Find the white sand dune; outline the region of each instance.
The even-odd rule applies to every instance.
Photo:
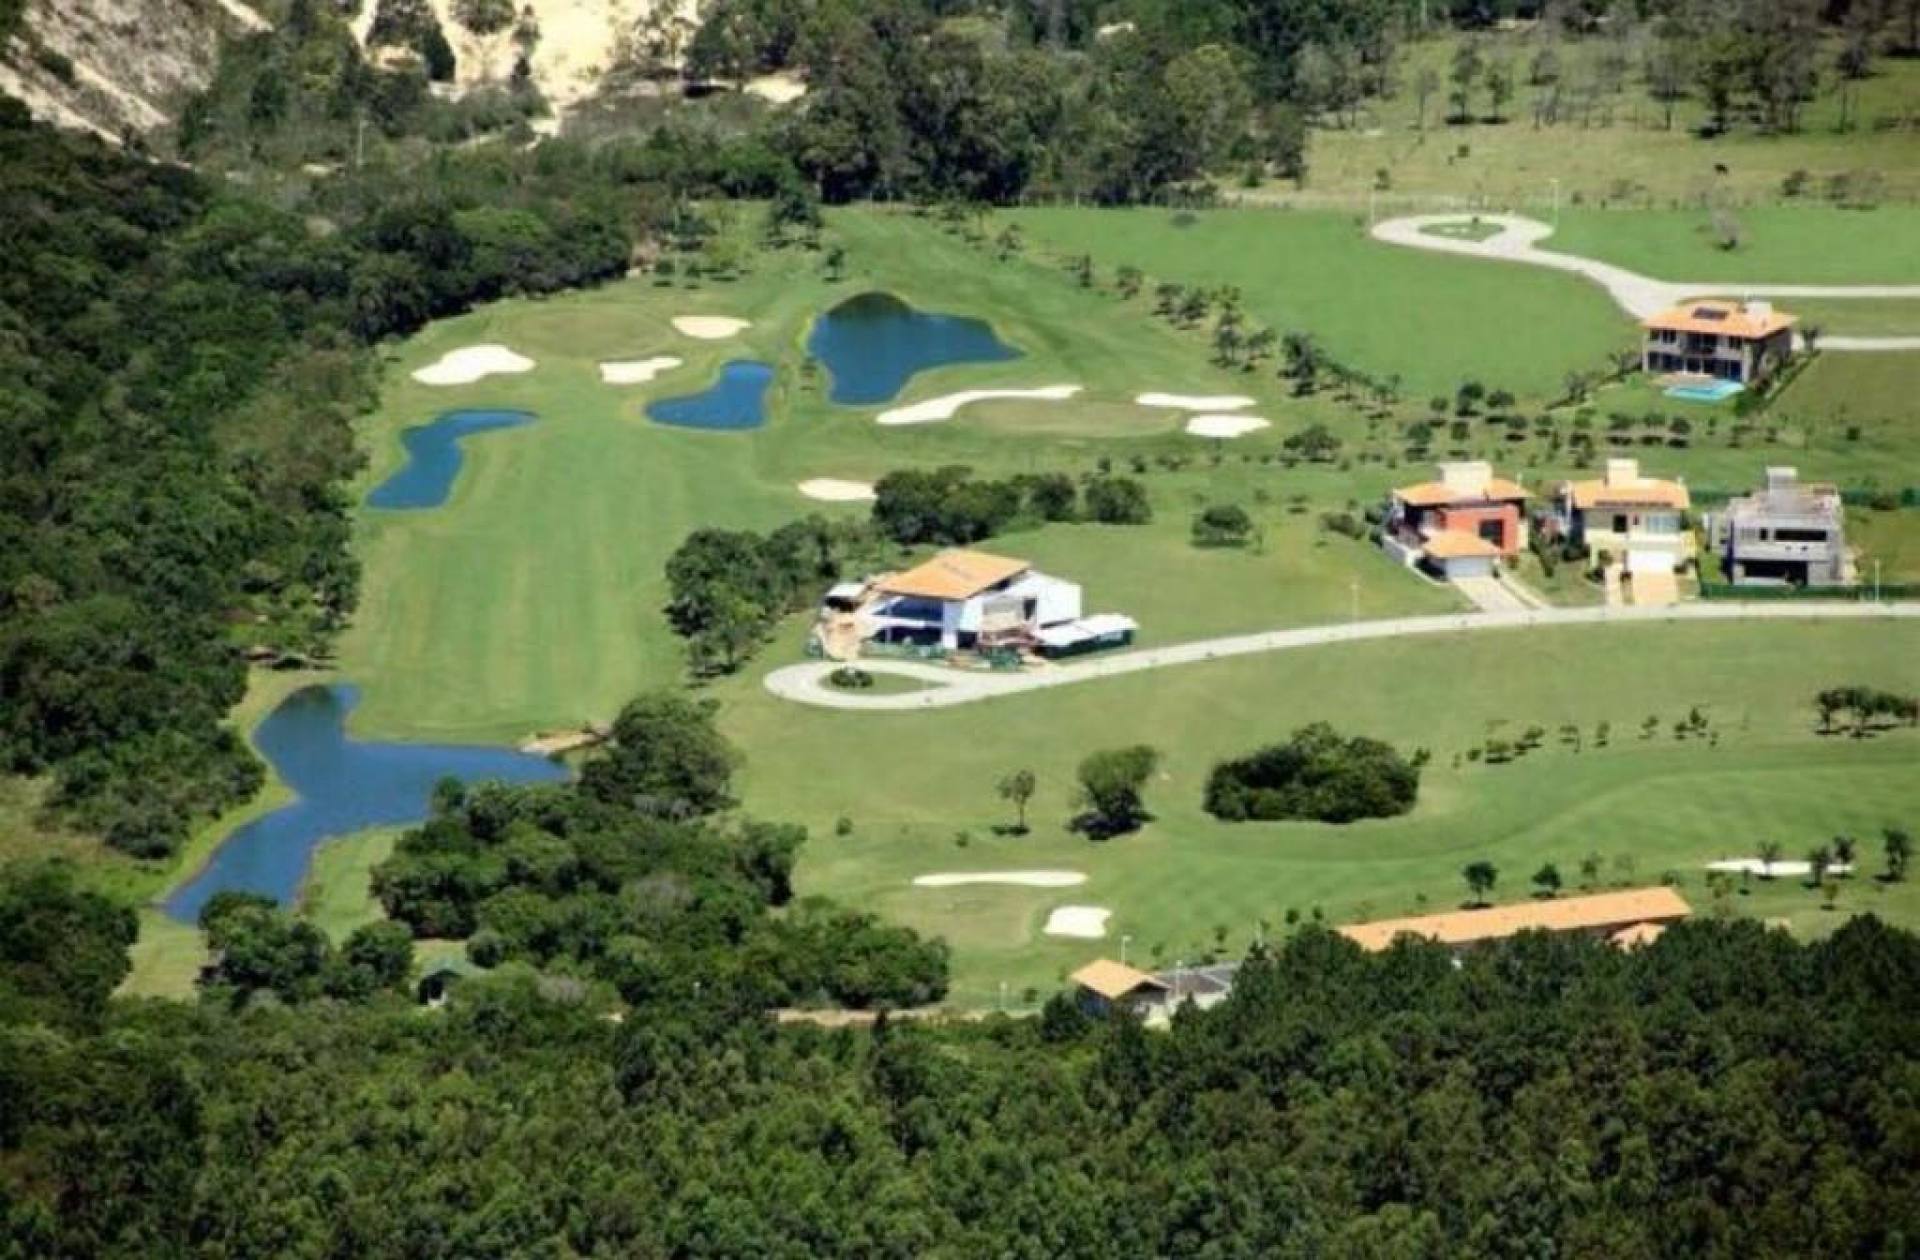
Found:
[[[1235,395],[1207,396],[1152,392],[1137,395],[1135,402],[1139,406],[1206,412],[1234,411],[1254,405],[1255,399],[1247,396]]]
[[[1085,939],[1100,939],[1106,935],[1106,924],[1111,914],[1110,910],[1101,907],[1068,905],[1057,907],[1051,912],[1043,929],[1044,935]]]
[[[1803,877],[1811,874],[1811,863],[1804,860],[1780,860],[1769,864],[1758,857],[1717,861],[1706,864],[1708,870],[1735,873],[1749,872],[1764,877]],[[1832,863],[1827,866],[1827,873],[1837,875],[1851,874],[1854,868],[1851,864]]]
[[[1185,427],[1187,433],[1197,436],[1215,438],[1234,438],[1269,427],[1269,421],[1260,417],[1225,414],[1196,415],[1188,421]]]
[[[833,478],[815,478],[798,483],[797,488],[802,495],[811,499],[830,502],[852,502],[871,501],[876,497],[874,487],[871,483]]]
[[[447,352],[436,362],[412,373],[412,378],[420,383],[432,386],[452,386],[470,384],[495,374],[518,374],[530,371],[536,366],[535,362],[501,345],[487,344],[467,347]]]
[[[602,362],[599,366],[600,377],[603,383],[614,385],[638,384],[650,382],[661,372],[680,366],[683,360],[670,356],[659,356],[642,360]]]
[[[702,340],[720,340],[730,338],[751,326],[751,321],[730,317],[708,316],[680,316],[672,319],[672,326],[683,335]]]
[[[985,884],[1036,887],[1066,887],[1084,883],[1087,877],[1084,873],[1060,870],[1029,870],[1025,871],[984,871],[960,873],[942,873],[917,876],[912,881],[913,886],[935,888]]]
[[[1080,393],[1083,387],[1078,385],[1059,385],[1030,389],[987,389],[962,391],[883,412],[876,418],[878,424],[890,426],[929,423],[951,419],[961,408],[975,403],[1002,399],[1057,401],[1069,399]]]

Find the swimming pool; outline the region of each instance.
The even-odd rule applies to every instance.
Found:
[[[1743,385],[1727,379],[1698,384],[1680,384],[1669,387],[1664,392],[1667,397],[1696,402],[1719,402],[1743,391]]]

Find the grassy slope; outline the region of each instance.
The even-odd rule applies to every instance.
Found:
[[[1209,286],[1238,285],[1249,316],[1281,331],[1312,330],[1335,357],[1376,375],[1400,374],[1410,397],[1448,391],[1471,376],[1527,396],[1557,394],[1567,371],[1594,368],[1634,339],[1632,325],[1597,287],[1565,274],[1416,252],[1371,241],[1352,214],[1236,209],[1201,213],[1185,228],[1167,210],[1112,211],[1059,208],[1022,211],[1012,215],[1034,238],[1059,253],[1090,251],[1105,269],[1133,264],[1157,280]]]
[[[1512,57],[1521,83],[1505,124],[1440,125],[1453,40],[1434,40],[1411,46],[1399,69],[1402,89],[1394,99],[1372,105],[1355,128],[1317,130],[1312,140],[1306,196],[1365,205],[1382,169],[1388,172],[1390,191],[1379,197],[1382,206],[1441,198],[1474,198],[1544,210],[1551,199],[1549,180],[1560,180],[1562,204],[1694,205],[1710,194],[1741,203],[1778,198],[1782,181],[1793,171],[1811,171],[1816,186],[1829,173],[1875,169],[1885,176],[1889,199],[1910,201],[1920,193],[1920,136],[1910,130],[1873,131],[1875,118],[1909,112],[1920,97],[1920,62],[1880,58],[1875,76],[1859,86],[1858,117],[1868,125],[1850,133],[1837,132],[1838,100],[1825,94],[1807,109],[1800,134],[1766,137],[1745,126],[1714,140],[1696,134],[1707,112],[1697,99],[1678,102],[1671,131],[1663,127],[1663,110],[1633,81],[1615,102],[1610,126],[1596,113],[1587,127],[1576,119],[1536,130],[1524,71],[1537,37],[1523,34],[1476,35],[1490,55]],[[1444,86],[1429,105],[1427,133],[1415,129],[1416,99],[1411,87],[1424,64],[1436,69]],[[1604,40],[1561,45],[1562,61],[1574,79],[1603,50]],[[1831,55],[1822,54],[1823,86],[1832,87]],[[1267,191],[1295,196],[1291,183]],[[1488,104],[1482,91],[1475,107],[1484,114]]]
[[[1920,299],[1793,299],[1790,309],[1801,318],[1803,328],[1811,326],[1833,335],[1874,336],[1920,336]]]
[[[1876,870],[1879,827],[1920,819],[1920,735],[1905,731],[1865,743],[1814,736],[1806,695],[1845,676],[1913,690],[1920,682],[1920,633],[1911,627],[1685,627],[1560,630],[1354,646],[1178,669],[944,712],[880,716],[807,711],[767,698],[750,677],[723,686],[725,727],[748,753],[742,794],[759,814],[803,820],[815,833],[800,866],[801,888],[876,908],[954,941],[961,1001],[989,1000],[1000,982],[1047,987],[1061,971],[1115,945],[1049,941],[1038,933],[1051,906],[1096,904],[1116,911],[1112,932],[1132,934],[1137,958],[1159,943],[1169,959],[1205,946],[1216,923],[1243,946],[1256,922],[1319,905],[1334,920],[1453,904],[1463,863],[1484,855],[1499,864],[1508,896],[1544,861],[1556,861],[1571,883],[1582,855],[1595,850],[1609,858],[1609,878],[1653,879],[1669,868],[1682,871],[1689,896],[1706,906],[1700,862],[1750,853],[1763,838],[1779,839],[1795,855],[1841,831],[1872,840]],[[1198,809],[1208,766],[1317,718],[1435,752],[1418,809],[1407,818],[1340,829],[1314,825],[1223,826]],[[1148,799],[1159,818],[1140,834],[1097,844],[1067,833],[1073,767],[1088,750],[1135,741],[1155,743],[1167,756]],[[1594,724],[1613,723],[1613,747],[1574,754],[1555,744],[1508,767],[1454,766],[1455,755],[1490,736],[1514,737],[1527,725]],[[911,890],[911,876],[948,869],[1075,868],[1093,877],[1078,889]],[[990,832],[1008,814],[991,789],[999,774],[1024,766],[1040,776],[1030,837],[1001,839]],[[1640,742],[1636,729],[1649,713],[1669,724],[1697,703],[1713,718],[1722,743]],[[1812,894],[1773,887],[1741,906],[1822,923]],[[1845,898],[1913,922],[1920,900],[1911,887],[1876,893],[1864,881]],[[854,821],[850,837],[831,834],[839,816]],[[1610,864],[1630,853],[1631,874]]]
[[[1920,209],[1909,205],[1860,212],[1820,206],[1775,206],[1735,211],[1744,239],[1737,250],[1720,249],[1713,238],[1709,213],[1703,210],[1633,211],[1567,210],[1544,248],[1602,259],[1656,278],[1679,281],[1821,284],[1920,284]]]

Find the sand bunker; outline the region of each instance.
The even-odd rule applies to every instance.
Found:
[[[1027,400],[1060,401],[1074,397],[1083,387],[1076,385],[1061,385],[1029,389],[988,389],[964,391],[927,400],[923,402],[882,412],[876,422],[882,425],[907,425],[949,420],[963,407],[979,402],[997,400]]]
[[[798,483],[797,488],[802,495],[811,499],[830,502],[854,502],[871,501],[876,497],[874,487],[871,483],[830,478],[815,478]]]
[[[1235,395],[1203,396],[1150,392],[1136,396],[1135,403],[1140,406],[1206,412],[1234,411],[1254,405],[1255,401],[1252,397]]]
[[[467,347],[446,353],[437,362],[412,373],[412,378],[420,383],[432,386],[450,386],[470,384],[494,374],[516,374],[528,372],[536,366],[534,361],[518,354],[503,346],[490,344]]]
[[[777,105],[787,104],[806,95],[808,89],[805,83],[792,74],[774,73],[749,79],[744,86],[745,92]]]
[[[672,326],[682,334],[699,340],[720,340],[732,337],[751,326],[750,321],[736,318],[712,316],[681,316],[672,319]]]
[[[922,875],[913,879],[912,884],[917,887],[950,887],[981,884],[1010,885],[1033,887],[1067,887],[1083,883],[1088,877],[1083,873],[1059,870],[1031,870],[1027,871],[987,871]]]
[[[1804,860],[1782,860],[1768,863],[1758,857],[1717,861],[1706,864],[1708,870],[1735,873],[1750,873],[1764,877],[1803,877],[1811,874],[1811,863]],[[1826,873],[1836,875],[1851,874],[1854,868],[1851,864],[1831,863],[1826,868]]]
[[[1234,438],[1269,427],[1269,421],[1260,417],[1226,414],[1196,415],[1188,421],[1185,427],[1186,432],[1193,435],[1212,438]]]
[[[1043,929],[1044,935],[1085,939],[1098,939],[1106,936],[1106,923],[1111,914],[1109,909],[1090,906],[1059,906],[1051,912]]]
[[[602,362],[599,366],[600,377],[603,383],[614,385],[638,384],[650,382],[661,372],[680,366],[683,360],[670,356],[661,356],[642,360]]]

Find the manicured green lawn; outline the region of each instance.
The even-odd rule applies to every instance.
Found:
[[[1557,231],[1542,244],[1545,248],[1602,259],[1655,278],[1679,282],[1690,281],[1813,284],[1920,284],[1920,207],[1896,205],[1864,212],[1815,205],[1759,207],[1731,212],[1743,239],[1734,251],[1719,248],[1707,210],[1565,210]],[[1800,303],[1781,302],[1799,313]]]
[[[1824,334],[1858,336],[1920,336],[1920,299],[1793,299],[1787,304],[1800,319],[1802,328],[1816,327]]]
[[[1562,628],[1346,646],[1179,668],[949,710],[894,715],[833,713],[774,701],[748,676],[719,686],[725,728],[747,753],[741,793],[758,815],[798,819],[811,827],[798,885],[948,936],[956,950],[956,1001],[992,1002],[1000,986],[1050,988],[1066,970],[1132,937],[1132,958],[1193,956],[1225,925],[1230,949],[1245,947],[1257,926],[1319,909],[1332,921],[1450,907],[1461,898],[1460,866],[1483,856],[1500,866],[1502,896],[1523,896],[1532,872],[1551,860],[1572,886],[1584,855],[1601,853],[1608,881],[1652,882],[1671,869],[1701,912],[1709,903],[1702,862],[1754,853],[1761,840],[1778,839],[1795,856],[1841,832],[1861,838],[1869,869],[1879,870],[1879,828],[1920,823],[1920,733],[1902,730],[1869,741],[1817,737],[1808,697],[1819,687],[1850,680],[1920,689],[1920,631],[1910,625],[1705,626]],[[1316,719],[1433,752],[1417,809],[1408,817],[1340,828],[1311,824],[1221,825],[1198,808],[1208,767]],[[1138,741],[1159,746],[1166,759],[1147,796],[1157,819],[1134,835],[1096,843],[1067,832],[1074,765],[1090,750]],[[913,876],[949,870],[1076,869],[1092,877],[1081,887],[913,889]],[[1114,910],[1108,941],[1055,941],[1040,935],[1049,908],[1068,903]],[[1011,819],[992,789],[999,775],[1021,767],[1039,776],[1028,837],[996,837],[993,826]],[[1780,884],[1737,899],[1739,909],[1825,926],[1815,894]],[[1513,739],[1532,723],[1547,728],[1547,746],[1514,764],[1484,767],[1455,759],[1489,737]],[[1884,891],[1864,879],[1848,885],[1841,904],[1920,922],[1915,884]],[[1676,742],[1668,728],[1696,704],[1710,717],[1719,742]],[[1556,741],[1559,726],[1579,724],[1586,748],[1576,753]],[[1660,734],[1643,742],[1638,727],[1649,714],[1662,718]],[[1591,747],[1598,722],[1612,723],[1611,747]],[[832,834],[840,816],[854,822],[850,836]]]
[[[1423,234],[1459,240],[1482,241],[1499,234],[1503,229],[1498,224],[1481,220],[1478,216],[1468,219],[1430,224],[1419,229]]]
[[[1051,208],[1007,213],[1033,239],[1058,255],[1090,252],[1104,271],[1135,265],[1156,282],[1239,287],[1248,317],[1282,332],[1310,330],[1334,357],[1372,375],[1399,375],[1409,397],[1450,391],[1468,377],[1524,395],[1548,396],[1558,391],[1568,371],[1592,369],[1633,340],[1633,326],[1600,289],[1568,274],[1409,250],[1369,240],[1362,220],[1350,214],[1262,210],[1214,210],[1182,216],[1160,209],[1112,210]],[[1152,299],[1145,295],[1135,301],[1149,311]]]
[[[1879,564],[1879,577],[1883,582],[1920,583],[1920,509],[1908,508],[1890,511],[1856,509],[1849,511],[1847,522],[1847,542],[1860,553],[1860,572],[1863,581],[1871,581],[1875,574],[1875,561]]]
[[[379,829],[328,841],[317,850],[299,896],[300,912],[327,933],[336,943],[360,926],[380,920],[385,916],[371,894],[372,869],[390,856],[401,833],[396,829]]]

